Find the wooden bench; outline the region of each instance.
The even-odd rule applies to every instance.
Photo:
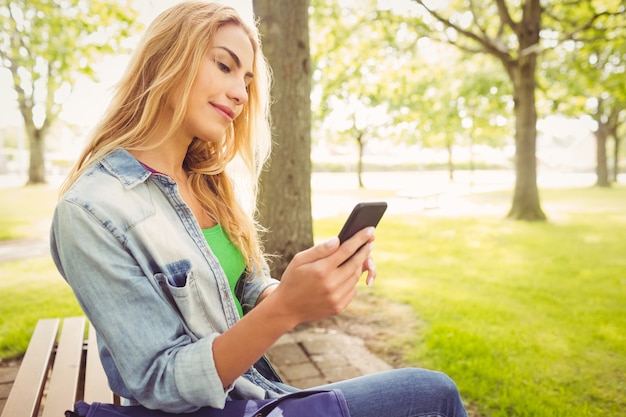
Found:
[[[61,326],[61,319],[41,319],[37,324],[0,417],[62,417],[66,410],[72,410],[75,402],[81,400],[88,402],[119,403],[119,398],[109,389],[106,377],[99,358],[94,327],[83,317],[64,318]],[[87,340],[85,338],[87,325]]]

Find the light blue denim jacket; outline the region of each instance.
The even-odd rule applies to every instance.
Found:
[[[85,313],[97,330],[101,360],[113,391],[135,404],[170,412],[190,412],[204,406],[222,408],[227,399],[276,397],[284,392],[252,368],[224,390],[214,364],[212,345],[215,338],[237,322],[238,314],[227,279],[217,259],[211,251],[194,216],[177,191],[177,185],[166,175],[152,173],[125,150],[116,150],[89,168],[62,198],[56,207],[51,230],[51,253],[57,268],[70,285]],[[254,306],[260,293],[269,286],[278,284],[265,270],[251,273],[244,288],[242,304],[245,312]]]

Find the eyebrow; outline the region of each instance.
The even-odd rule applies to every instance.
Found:
[[[227,52],[231,57],[235,63],[236,64],[237,68],[241,69],[242,67],[241,61],[235,52],[234,52],[230,49],[224,46],[217,46],[218,49],[221,49]],[[253,78],[254,74],[251,72],[247,72],[245,75],[246,78]]]

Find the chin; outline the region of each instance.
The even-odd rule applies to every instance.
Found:
[[[226,133],[225,129],[224,131],[217,133],[198,135],[194,137],[196,139],[206,143],[218,143],[223,142]]]

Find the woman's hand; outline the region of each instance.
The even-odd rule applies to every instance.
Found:
[[[360,277],[364,271],[368,271],[367,279],[370,283],[377,273],[370,256],[374,239],[374,228],[368,228],[360,231],[341,245],[336,237],[297,254],[286,268],[279,285],[269,288],[263,295],[263,300],[232,327],[214,340],[213,351],[216,368],[224,386],[227,387],[248,368],[283,335],[300,323],[322,319],[342,312],[356,295],[356,286]]]
[[[356,294],[356,286],[360,277],[364,271],[368,271],[367,280],[368,286],[372,282],[376,274],[375,266],[370,256],[373,245],[375,228],[371,227],[360,231],[341,245],[336,237],[295,255],[292,261],[285,270],[280,283],[268,298],[272,296],[274,304],[280,307],[281,313],[289,316],[298,323],[317,320],[338,314],[344,310]]]

